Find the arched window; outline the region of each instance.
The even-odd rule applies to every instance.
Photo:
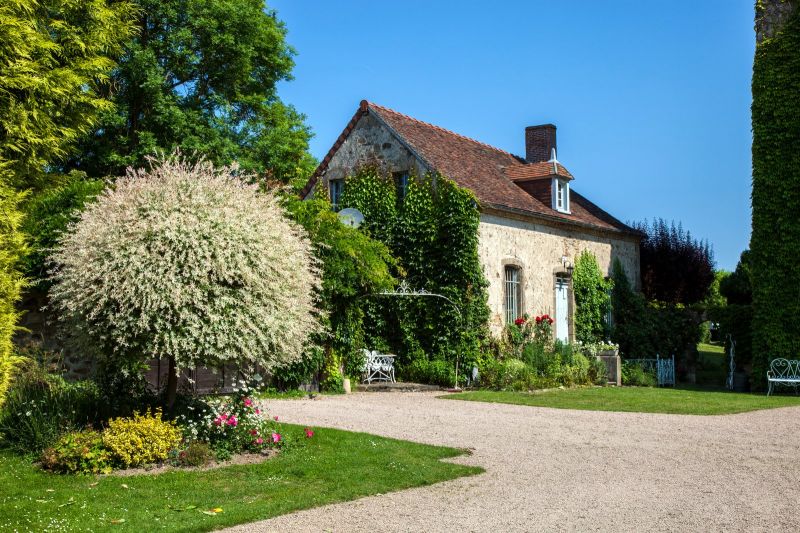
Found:
[[[504,298],[505,302],[505,319],[507,324],[513,324],[516,319],[522,315],[522,298],[521,271],[519,267],[512,265],[507,265],[505,268]]]

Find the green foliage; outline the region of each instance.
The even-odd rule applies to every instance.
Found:
[[[178,447],[182,438],[181,429],[172,422],[162,420],[161,411],[156,411],[151,414],[134,413],[132,418],[117,418],[110,420],[102,436],[103,444],[110,453],[115,463],[120,464],[125,467],[144,465],[166,460],[170,452]]]
[[[23,196],[0,182],[0,407],[2,407],[5,394],[11,382],[14,369],[20,359],[13,355],[12,337],[16,330],[16,324],[19,314],[15,306],[19,299],[25,281],[18,269],[19,262],[27,250],[20,228],[23,216],[17,207]]]
[[[100,180],[87,179],[80,173],[74,172],[67,175],[58,176],[55,182],[47,186],[44,190],[38,191],[28,196],[22,206],[24,217],[21,229],[29,238],[29,252],[22,265],[22,271],[30,278],[43,281],[47,274],[47,257],[51,249],[56,246],[59,237],[67,228],[69,224],[75,221],[86,203],[92,201],[105,188],[105,183]]]
[[[310,174],[315,165],[306,150],[311,135],[302,115],[278,98],[277,83],[291,79],[294,52],[285,41],[286,29],[273,10],[266,8],[262,0],[136,0],[140,10],[138,22],[139,33],[127,43],[126,50],[112,76],[113,83],[117,88],[110,97],[117,107],[105,113],[94,134],[85,140],[77,164],[91,176],[119,175],[127,166],[141,167],[156,150],[168,153],[180,146],[186,154],[201,154],[217,166],[238,161],[244,170],[285,182]]]
[[[57,376],[50,375],[32,361],[26,360],[22,365],[7,395],[7,399],[0,411],[0,446],[12,449],[21,454],[36,453],[54,443],[63,432],[91,425],[98,419],[99,403],[99,392],[92,382],[87,381],[70,383]]]
[[[751,253],[746,249],[742,254],[734,272],[722,279],[720,283],[720,295],[725,301],[727,305],[718,305],[708,308],[709,319],[719,323],[721,340],[725,342],[726,353],[730,348],[728,336],[732,337],[735,342],[735,360],[738,372],[750,370],[753,362],[753,292],[752,287],[753,283]],[[761,379],[756,375],[756,381]]]
[[[622,378],[622,384],[626,386],[657,387],[657,378],[654,372],[646,370],[640,365],[633,363],[624,363],[621,370]]]
[[[343,383],[344,377],[341,370],[341,359],[334,350],[330,350],[327,355],[323,372],[323,378],[320,382],[320,389],[325,392],[339,394],[344,392]]]
[[[65,158],[78,138],[89,132],[96,121],[98,113],[110,111],[113,106],[105,96],[108,89],[109,74],[114,65],[115,56],[121,53],[123,45],[133,33],[135,9],[131,2],[103,0],[10,0],[0,5],[0,174],[8,175],[15,186],[24,187],[43,174],[46,167]]]
[[[373,299],[365,304],[365,337],[371,348],[381,348],[382,343],[397,354],[399,366],[408,365],[413,361],[413,354],[429,354],[433,360],[444,360],[454,367],[457,356],[463,369],[469,368],[476,359],[487,336],[488,308],[486,301],[486,283],[478,256],[478,235],[479,213],[474,195],[445,177],[435,174],[410,178],[406,196],[402,202],[398,202],[394,180],[372,168],[362,168],[347,179],[340,204],[344,207],[355,207],[365,214],[364,230],[371,236],[387,245],[399,262],[400,273],[411,287],[443,295],[456,303],[458,309],[440,298],[413,298]]]
[[[52,257],[58,266],[49,295],[67,332],[83,353],[120,361],[120,367],[131,368],[156,356],[171,360],[178,369],[233,363],[245,368],[258,364],[268,369],[301,359],[309,338],[322,330],[314,299],[320,286],[311,244],[300,227],[286,218],[277,198],[243,182],[248,177],[235,174],[233,168],[214,168],[209,162],[189,163],[177,156],[154,162],[148,170],[132,170],[85,209],[73,231],[63,234]],[[167,395],[167,405],[171,404],[172,388]]]
[[[573,286],[576,308],[574,320],[576,338],[579,342],[588,343],[596,342],[607,338],[608,329],[605,320],[610,304],[610,282],[605,280],[594,255],[585,249],[576,259],[573,275]]]
[[[749,250],[744,250],[741,255],[734,272],[721,280],[719,290],[721,295],[727,304],[751,305],[753,298],[753,287],[752,256]]]
[[[111,472],[112,455],[103,443],[102,433],[89,429],[90,430],[74,431],[62,435],[54,445],[45,449],[42,453],[40,459],[43,468],[57,473],[68,474],[107,474]]]
[[[185,449],[181,450],[177,455],[177,463],[182,466],[200,467],[208,464],[214,460],[215,455],[208,443],[197,441],[191,441]]]
[[[386,245],[370,237],[362,231],[342,224],[326,198],[304,201],[287,198],[286,204],[289,215],[307,231],[314,247],[315,255],[322,265],[322,289],[319,295],[319,307],[327,312],[326,334],[317,339],[318,344],[328,346],[340,355],[346,376],[360,376],[363,360],[361,349],[365,348],[363,321],[366,302],[363,296],[389,290],[395,285],[392,273],[397,267],[397,262]],[[321,357],[315,357],[301,368],[294,366],[277,370],[274,374],[279,381],[286,381],[290,377],[285,371],[305,371],[304,379],[289,379],[294,385],[309,378],[312,372],[320,370]]]
[[[444,387],[453,387],[456,381],[454,366],[442,359],[432,360],[428,360],[424,355],[415,357],[409,365],[402,368],[401,373],[402,377],[407,381],[418,383],[424,383],[443,386]],[[463,370],[460,377],[464,377]]]
[[[615,261],[613,267],[613,278],[612,305],[614,320],[612,339],[620,348],[620,353],[626,358],[653,358],[658,354],[665,356],[675,355],[677,364],[683,369],[688,363],[688,359],[696,352],[696,345],[700,339],[700,320],[693,311],[683,306],[646,301],[642,295],[633,291],[619,261]]]
[[[715,272],[715,277],[709,289],[709,292],[705,300],[705,305],[706,309],[727,305],[728,302],[726,297],[721,290],[721,287],[726,285],[732,274],[733,273],[721,270]]]
[[[797,260],[800,255],[800,220],[796,215],[800,210],[800,91],[800,8],[794,4],[792,11],[782,28],[773,37],[765,39],[756,46],[752,83],[753,102],[751,107],[753,138],[752,157],[753,167],[751,260],[752,264],[753,334],[753,386],[758,389],[765,386],[765,374],[770,358],[797,358],[800,350],[800,265]]]

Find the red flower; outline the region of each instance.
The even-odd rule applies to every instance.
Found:
[[[550,324],[552,325],[554,322],[554,320],[550,318],[548,318],[549,325]]]
[[[519,317],[514,321],[515,325],[520,326],[524,324],[525,322],[525,318],[521,317]]]
[[[541,323],[542,319],[541,315],[536,317],[536,322],[537,324]]]
[[[305,428],[305,432],[306,438],[310,438],[313,437],[314,433],[312,429],[308,428]]]

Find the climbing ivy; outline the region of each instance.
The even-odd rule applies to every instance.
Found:
[[[605,279],[600,269],[595,256],[585,249],[577,258],[573,274],[573,287],[576,306],[575,319],[575,331],[577,340],[584,343],[592,343],[607,339],[608,333],[605,318],[609,310],[610,302],[610,289],[614,283]]]
[[[451,180],[436,173],[410,177],[405,199],[398,201],[394,180],[373,168],[363,168],[347,178],[340,203],[345,207],[355,207],[365,215],[365,231],[388,246],[398,261],[400,276],[412,287],[444,295],[456,303],[458,309],[439,298],[376,298],[365,307],[365,337],[375,346],[385,346],[397,353],[400,366],[408,366],[419,358],[454,362],[458,355],[462,364],[468,364],[476,357],[488,331],[487,284],[478,257],[478,229],[480,217],[474,195]]]
[[[796,216],[800,211],[800,8],[796,4],[785,25],[773,36],[757,44],[754,63],[752,84],[753,172],[751,256],[752,266],[753,332],[753,388],[764,388],[766,368],[770,359],[779,357],[800,358],[800,263],[800,219]]]

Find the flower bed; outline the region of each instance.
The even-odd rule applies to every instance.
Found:
[[[135,413],[133,417],[112,419],[103,431],[87,430],[67,432],[52,446],[45,449],[41,456],[42,468],[58,473],[108,474],[115,470],[122,472],[160,472],[171,468],[190,467],[210,467],[263,461],[296,442],[282,434],[277,418],[270,419],[267,414],[249,395],[248,389],[231,396],[193,401],[182,414],[172,421],[163,420],[161,410],[155,410],[149,413]],[[304,434],[306,439],[313,437],[313,430],[306,427]]]

